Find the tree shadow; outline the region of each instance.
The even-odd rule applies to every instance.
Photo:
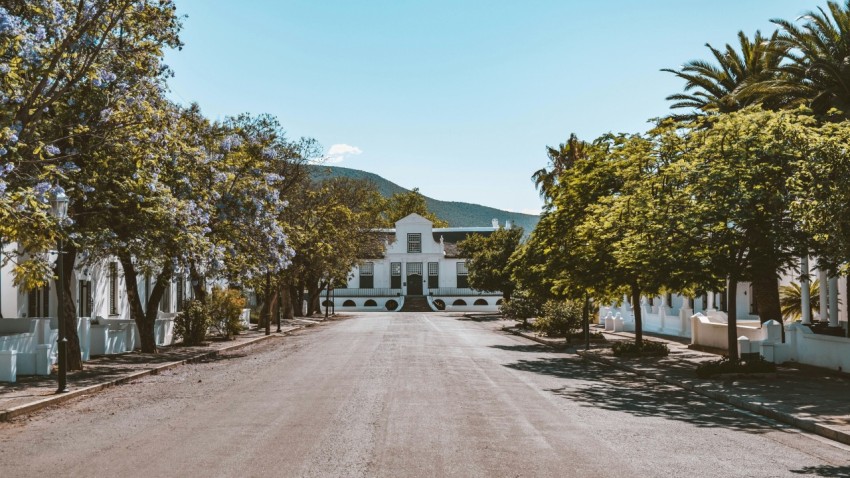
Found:
[[[492,345],[489,347],[507,351],[522,352],[528,352],[547,353],[552,352],[552,347],[541,344],[525,344],[521,345]]]
[[[457,320],[462,321],[485,322],[489,322],[501,320],[503,318],[499,315],[481,315],[465,315],[461,317],[457,318]]]
[[[812,475],[822,477],[850,477],[850,466],[840,466],[823,465],[819,466],[814,466],[804,467],[798,470],[790,470],[791,473],[803,475]]]
[[[547,375],[570,380],[565,386],[547,391],[586,407],[627,413],[640,417],[656,417],[685,422],[704,428],[724,428],[752,433],[762,433],[776,429],[766,423],[737,412],[725,405],[709,401],[693,393],[677,387],[638,377],[628,372],[603,368],[595,365],[568,358],[542,358],[535,360],[522,360],[505,366],[516,370]]]

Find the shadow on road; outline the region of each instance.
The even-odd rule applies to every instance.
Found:
[[[822,477],[846,477],[850,476],[850,466],[839,466],[823,465],[821,466],[817,466],[805,467],[798,470],[789,470],[793,473],[803,475],[812,475]]]
[[[565,358],[543,358],[536,360],[522,360],[504,366],[517,370],[568,379],[570,383],[560,388],[546,390],[587,407],[622,412],[641,417],[656,417],[685,422],[705,428],[719,427],[752,433],[762,433],[775,429],[770,425],[738,413],[723,405],[713,402],[709,403],[697,395],[676,387],[641,378],[626,372],[601,368],[578,360]]]
[[[540,344],[535,344],[527,345],[523,345],[492,345],[489,347],[507,351],[524,352],[551,353],[553,348]]]
[[[499,315],[465,315],[456,319],[462,321],[485,322],[497,321],[503,318]]]

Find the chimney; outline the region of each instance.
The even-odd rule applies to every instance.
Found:
[[[491,223],[493,228],[497,228],[499,227],[499,223],[498,219],[494,218],[493,218]]]
[[[512,227],[512,220],[506,220],[505,225],[505,229],[511,229]]]

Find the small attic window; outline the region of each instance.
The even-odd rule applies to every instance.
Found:
[[[407,253],[421,253],[422,249],[422,244],[421,233],[407,233]]]

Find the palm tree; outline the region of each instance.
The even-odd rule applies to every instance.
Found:
[[[773,106],[773,96],[767,96],[762,89],[747,89],[749,85],[761,84],[776,79],[786,48],[778,42],[779,33],[775,31],[770,38],[764,38],[758,30],[751,41],[742,31],[738,33],[740,52],[728,43],[722,51],[706,43],[715,61],[693,60],[685,64],[680,70],[662,69],[673,74],[685,81],[684,93],[671,95],[666,98],[674,102],[670,108],[691,108],[693,113],[672,116],[678,120],[691,120],[706,114],[734,112],[756,103],[768,103],[769,108]]]
[[[546,147],[551,169],[543,168],[537,171],[532,175],[532,179],[539,190],[541,197],[547,200],[547,203],[551,200],[554,190],[558,182],[558,177],[567,170],[571,169],[576,162],[581,159],[587,157],[589,145],[585,142],[578,139],[576,135],[572,133],[567,143],[561,143],[558,148]]]
[[[801,298],[802,296],[802,288],[800,284],[793,282],[786,286],[780,286],[779,291],[782,316],[785,321],[793,321],[801,318],[802,314]],[[810,295],[810,304],[809,317],[813,317],[812,311],[819,309],[819,281],[815,280],[809,285]]]
[[[805,20],[800,28],[788,20],[775,19],[771,21],[781,27],[782,31],[776,42],[783,49],[788,60],[782,67],[785,76],[767,82],[767,86],[776,94],[807,102],[816,113],[822,114],[834,107],[850,115],[850,0],[842,5],[834,1],[827,1],[828,14],[822,7],[799,18]]]

